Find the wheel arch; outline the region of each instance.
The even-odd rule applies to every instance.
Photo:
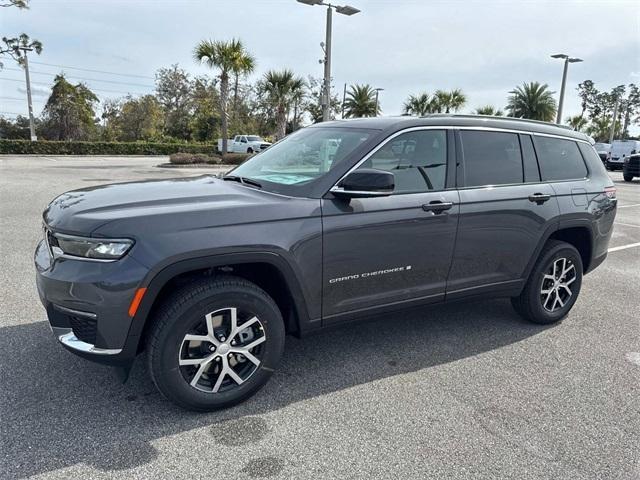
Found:
[[[268,293],[274,300],[280,309],[284,320],[287,333],[300,334],[310,322],[306,303],[301,286],[293,269],[283,257],[273,252],[250,252],[252,253],[224,254],[178,260],[151,272],[148,279],[141,286],[147,289],[133,320],[128,336],[138,342],[138,352],[144,347],[144,339],[152,319],[154,310],[174,287],[186,284],[195,277],[214,276],[219,273],[236,276],[252,281]]]
[[[592,263],[593,247],[592,225],[590,221],[586,219],[575,219],[575,220],[556,223],[548,228],[541,238],[525,270],[523,277],[525,280],[529,276],[545,244],[551,239],[567,242],[572,245],[579,251],[583,264],[583,270],[585,274],[589,272],[589,269]]]

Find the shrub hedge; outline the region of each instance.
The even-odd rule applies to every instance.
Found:
[[[222,159],[222,163],[228,165],[238,165],[242,163],[254,154],[238,153],[226,153]]]
[[[140,142],[101,142],[65,141],[40,141],[32,142],[28,140],[12,140],[0,139],[0,154],[27,154],[50,155],[169,155],[173,153],[197,153],[212,154],[215,150],[216,146],[212,144],[195,144]]]
[[[181,152],[179,153],[175,153],[170,155],[170,163],[178,165],[201,164],[222,164],[222,158],[218,155],[194,154]]]

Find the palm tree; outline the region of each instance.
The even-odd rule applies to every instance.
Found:
[[[376,91],[369,84],[361,85],[357,84],[351,86],[344,103],[345,116],[350,118],[357,117],[376,117],[380,112],[380,107],[376,108]]]
[[[234,114],[237,115],[237,104],[239,85],[239,78],[246,76],[254,71],[256,63],[255,58],[245,50],[238,55],[234,63],[232,70],[234,77],[234,89],[233,106]]]
[[[568,117],[565,121],[568,125],[576,131],[581,131],[586,127],[588,122],[586,118],[585,118],[581,115],[576,115],[574,116]]]
[[[265,95],[267,102],[274,108],[276,117],[276,139],[278,140],[284,137],[286,132],[287,117],[293,102],[300,99],[306,86],[304,79],[297,77],[290,69],[285,69],[280,71],[271,70],[266,72],[261,82],[259,83],[258,90]]]
[[[428,93],[424,92],[417,95],[410,95],[403,105],[403,113],[407,115],[424,116],[432,112],[432,103]]]
[[[499,116],[503,116],[503,111],[491,105],[487,105],[478,108],[474,111],[476,115]]]
[[[459,89],[455,89],[450,91],[437,90],[434,94],[433,104],[432,107],[434,112],[441,113],[447,113],[456,112],[462,108],[466,103],[467,99],[463,92]]]
[[[555,92],[550,91],[547,84],[541,84],[537,82],[530,82],[522,85],[511,91],[507,106],[508,116],[522,118],[552,122],[554,118],[557,110],[556,100],[552,97]]]
[[[234,38],[230,41],[218,41],[204,40],[199,43],[194,50],[194,57],[197,62],[204,62],[211,68],[215,68],[219,70],[220,86],[220,94],[219,105],[221,118],[222,136],[222,153],[227,154],[228,122],[228,113],[227,109],[229,89],[229,74],[246,70],[247,66],[250,64],[251,71],[254,66],[253,58],[245,49],[241,41]],[[248,57],[252,59],[249,63],[246,58]],[[245,69],[241,68],[244,63]]]

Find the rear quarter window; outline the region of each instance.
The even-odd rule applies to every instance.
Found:
[[[541,176],[543,181],[556,181],[586,178],[588,171],[579,148],[576,142],[572,140],[540,136],[534,136],[534,143],[539,163]]]

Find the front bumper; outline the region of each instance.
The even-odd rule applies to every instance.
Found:
[[[41,242],[35,251],[36,283],[40,298],[46,310],[51,329],[59,342],[68,350],[87,359],[102,363],[125,366],[132,362],[137,352],[138,339],[129,335],[133,320],[128,314],[128,309],[137,288],[144,278],[148,270],[129,254],[115,262],[96,262],[64,258],[52,259],[45,242]]]

